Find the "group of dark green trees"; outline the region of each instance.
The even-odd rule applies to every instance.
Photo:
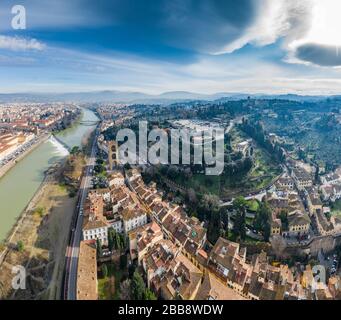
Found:
[[[112,228],[109,228],[108,231],[108,247],[110,251],[117,250],[121,251],[126,250],[127,246],[127,240],[125,236],[124,235],[117,232]]]
[[[234,216],[234,220],[232,232],[235,239],[244,241],[246,238],[246,215],[248,204],[244,197],[239,197],[233,201],[233,209],[235,213]],[[268,241],[270,236],[270,227],[271,209],[266,201],[260,202],[257,210],[255,216],[252,227],[257,231],[261,233],[266,241]]]
[[[154,293],[148,288],[146,288],[145,283],[142,277],[138,271],[135,271],[131,280],[131,286],[130,284],[131,292],[131,298],[134,300],[155,300],[157,299]]]

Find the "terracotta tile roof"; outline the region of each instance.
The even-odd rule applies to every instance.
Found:
[[[230,288],[223,284],[218,280],[209,272],[205,276],[203,282],[200,287],[197,295],[195,299],[198,300],[247,300],[238,294]]]
[[[81,240],[79,252],[79,258],[77,272],[77,300],[98,300],[97,277],[97,271],[96,250],[95,246],[92,245]]]

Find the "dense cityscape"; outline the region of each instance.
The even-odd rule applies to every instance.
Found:
[[[21,104],[1,107],[2,147],[2,168],[19,161],[23,153],[29,153],[38,144],[53,139],[68,151],[69,155],[60,159],[45,174],[44,184],[50,184],[66,193],[60,201],[69,202],[68,219],[62,223],[66,230],[56,235],[64,241],[61,245],[58,259],[53,243],[41,237],[50,237],[55,231],[56,201],[40,201],[48,196],[53,199],[55,190],[47,188],[33,200],[2,246],[0,281],[3,295],[17,299],[56,298],[74,299],[167,300],[315,300],[338,299],[340,279],[339,271],[341,224],[341,168],[338,160],[306,146],[304,136],[321,130],[319,123],[325,119],[336,119],[329,132],[330,142],[324,140],[325,148],[334,143],[332,132],[340,127],[338,100],[312,103],[273,99],[249,99],[233,101],[225,100],[174,103],[166,106],[155,104],[99,104],[95,106],[55,104],[51,105]],[[156,128],[166,132],[172,129],[187,129],[194,134],[220,126],[224,128],[224,170],[219,176],[205,175],[205,164],[181,164],[121,163],[119,150],[124,144],[114,139],[121,128],[129,128],[139,134],[139,122],[148,120],[148,133]],[[12,290],[10,267],[23,259],[26,263],[30,279],[27,290]],[[79,146],[68,146],[62,133],[75,126],[90,126],[90,132]],[[292,124],[297,123],[301,131],[298,135],[281,134],[281,123],[293,115]],[[313,125],[298,124],[302,113],[308,116]],[[84,111],[93,113],[97,120],[84,120]],[[322,268],[324,278],[316,278],[315,268]],[[317,104],[325,104],[325,111],[316,111]],[[28,235],[24,228],[27,223],[32,224]],[[190,142],[192,147],[199,142],[193,138]],[[299,111],[294,113],[289,110],[294,107]],[[57,272],[56,278],[51,278],[53,272]]]

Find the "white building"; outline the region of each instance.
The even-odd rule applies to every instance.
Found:
[[[311,175],[308,172],[301,168],[294,168],[292,172],[292,176],[298,189],[301,190],[302,190],[307,187],[311,187],[313,183]]]
[[[122,214],[123,221],[123,225],[125,233],[128,234],[128,232],[146,224],[147,222],[147,213],[143,210],[139,208],[135,208],[133,209],[125,209]]]
[[[87,217],[86,216],[83,226],[83,239],[86,240],[91,240],[98,239],[100,240],[102,245],[103,245],[107,244],[108,238],[108,224],[103,221],[99,219],[92,220]]]
[[[110,226],[117,232],[119,233],[123,233],[124,229],[123,228],[123,222],[120,216],[118,216],[118,217],[114,219],[109,221]]]
[[[108,178],[109,187],[112,188],[112,187],[117,188],[121,187],[121,186],[125,185],[125,180],[123,174],[120,172],[113,172],[115,173],[111,173]]]

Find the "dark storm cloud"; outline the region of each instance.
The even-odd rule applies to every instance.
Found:
[[[296,48],[296,57],[301,60],[322,66],[341,66],[341,47],[325,45],[313,44],[305,44]]]
[[[25,6],[27,11],[27,24],[29,30],[68,29],[79,29],[109,27],[117,34],[117,28],[122,31],[123,39],[126,33],[144,40],[188,50],[208,52],[218,51],[231,41],[235,40],[241,36],[245,30],[254,20],[259,2],[255,0],[143,0],[71,0],[21,0],[21,4]],[[3,0],[0,4],[0,12],[6,13],[4,26],[0,24],[0,28],[9,26],[10,12],[11,5],[17,4],[12,0]],[[91,40],[95,42],[96,38]]]
[[[186,49],[191,49],[208,52],[218,51],[229,42],[234,40],[241,36],[245,30],[254,20],[256,9],[256,1],[252,0],[172,0],[161,0],[157,1],[153,0],[140,1],[136,0],[114,1],[109,4],[108,1],[101,0],[98,2],[91,2],[94,10],[107,21],[112,21],[133,30],[139,35],[154,38],[166,44],[175,46]]]

